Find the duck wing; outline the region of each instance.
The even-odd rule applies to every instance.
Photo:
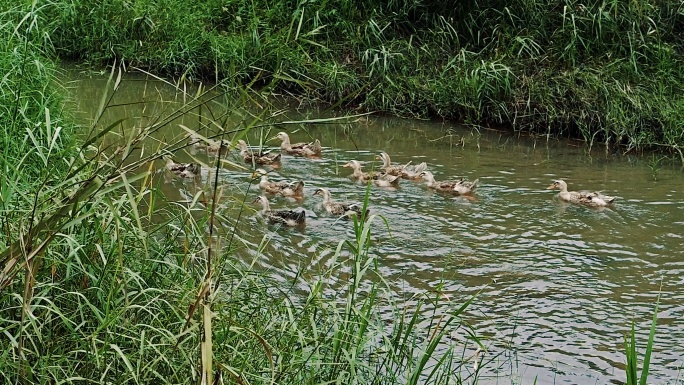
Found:
[[[315,141],[309,143],[303,142],[291,144],[287,152],[293,155],[304,156],[320,156],[322,152],[322,147],[320,142],[317,138]]]
[[[381,168],[381,170],[384,174],[388,175],[397,176],[401,176],[403,173],[403,169],[405,169],[401,166],[387,166],[389,167],[385,167]]]
[[[427,169],[427,163],[425,162],[421,162],[420,164],[411,166],[406,165],[402,170],[402,177],[409,179],[413,179],[419,177],[421,173]]]
[[[278,223],[282,223],[291,226],[302,224],[305,222],[305,211],[299,211],[283,209],[284,210],[279,210],[271,211],[268,216],[270,222]]]
[[[440,182],[436,182],[435,187],[436,189],[448,191],[454,190],[456,185],[459,183],[455,181],[442,181]]]
[[[479,182],[479,179],[477,179],[473,181],[462,180],[458,181],[454,186],[454,191],[460,194],[467,194],[473,192]]]
[[[287,186],[282,189],[279,193],[284,196],[301,196],[303,195],[304,187],[304,183],[303,181],[299,181],[296,183],[288,183]]]
[[[261,186],[263,190],[264,190],[269,193],[276,194],[280,193],[284,190],[290,187],[290,183],[283,181],[277,182],[273,182],[269,181],[268,183]]]
[[[401,176],[399,175],[381,174],[375,178],[375,184],[379,186],[385,187],[394,186],[398,186]]]
[[[282,155],[281,153],[274,153],[270,151],[262,153],[260,153],[258,158],[256,159],[256,163],[259,164],[269,164],[274,163],[280,161],[280,159]]]

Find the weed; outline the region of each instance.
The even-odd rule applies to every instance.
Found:
[[[651,176],[653,180],[654,181],[658,181],[658,173],[661,168],[662,164],[662,161],[667,158],[666,157],[661,155],[652,154],[651,157],[648,162],[648,166],[651,172]]]

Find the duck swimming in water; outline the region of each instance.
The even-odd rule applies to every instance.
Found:
[[[304,187],[304,182],[300,180],[300,181],[293,183],[283,181],[275,182],[268,180],[268,173],[262,169],[257,169],[252,175],[252,177],[260,176],[259,187],[266,192],[272,194],[291,197],[303,197]]]
[[[616,197],[613,197],[604,195],[599,192],[583,191],[569,191],[567,184],[564,180],[554,180],[546,189],[555,190],[560,190],[558,196],[561,200],[572,203],[578,203],[598,207],[607,206],[613,203]]]
[[[354,173],[350,176],[354,179],[361,182],[367,182],[372,180],[375,185],[382,187],[398,187],[401,176],[395,176],[383,173],[380,174],[376,173],[366,173],[361,170],[361,163],[355,160],[352,160],[347,163],[341,166],[347,168],[352,168]]]
[[[473,193],[479,181],[478,179],[471,181],[463,180],[463,179],[456,181],[436,181],[433,174],[429,171],[424,171],[419,174],[427,183],[427,187],[440,191],[454,193],[464,195]]]
[[[270,165],[279,162],[281,157],[281,153],[274,153],[269,151],[263,152],[257,152],[250,150],[247,144],[244,140],[238,140],[238,146],[240,149],[240,155],[246,163],[261,165]]]
[[[291,155],[316,158],[322,156],[322,147],[320,141],[317,139],[312,142],[308,143],[304,142],[292,144],[287,133],[283,132],[279,132],[275,137],[282,141],[280,146],[281,150]]]
[[[180,177],[187,178],[193,178],[197,176],[201,173],[201,165],[194,163],[182,163],[174,162],[170,156],[164,155],[162,158],[165,160],[167,169],[176,175]]]
[[[251,203],[260,203],[262,206],[261,215],[270,223],[277,223],[289,226],[299,226],[305,224],[306,214],[305,216],[305,211],[297,211],[288,209],[272,210],[271,211],[268,199],[264,196],[259,196]]]
[[[334,201],[331,197],[330,191],[325,188],[319,188],[314,192],[313,196],[322,196],[323,200],[322,207],[328,214],[338,216],[348,216],[355,215],[359,218],[361,218],[363,208],[361,204],[356,203],[340,202]],[[369,214],[369,210],[365,210],[365,218],[368,218]]]

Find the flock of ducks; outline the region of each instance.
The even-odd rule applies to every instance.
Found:
[[[425,181],[428,188],[441,192],[467,196],[474,194],[479,182],[462,179],[457,180],[437,181],[425,162],[414,165],[409,163],[402,165],[392,164],[389,154],[382,152],[375,158],[384,162],[378,171],[364,172],[359,161],[352,160],[342,166],[354,170],[350,177],[357,182],[370,183],[382,187],[398,187],[400,179]],[[272,167],[278,166],[283,153],[289,155],[310,158],[321,158],[323,149],[319,140],[311,142],[291,143],[287,133],[281,131],[273,138],[281,141],[280,152],[268,151],[253,151],[244,140],[236,141],[240,156],[244,162],[257,166],[268,165]],[[562,201],[596,207],[604,207],[612,204],[616,198],[594,191],[568,191],[567,183],[562,180],[555,180],[547,189],[560,190],[558,197]],[[304,182],[269,181],[268,172],[259,167],[251,176],[259,179],[259,188],[267,194],[294,198],[300,200],[304,198]],[[356,216],[364,221],[370,215],[368,210],[363,211],[363,205],[358,203],[339,202],[332,199],[330,191],[325,188],[318,188],[312,195],[322,197],[322,209],[330,215],[344,217]],[[299,226],[305,224],[306,218],[305,212],[287,209],[272,209],[266,195],[260,195],[251,203],[258,203],[262,206],[261,214],[268,222],[282,224],[288,226]],[[200,175],[201,167],[198,163],[175,163],[170,156],[163,156],[167,170],[182,178],[194,178]],[[206,139],[201,140],[189,133],[191,146],[203,146],[209,154],[216,154],[230,147],[231,143],[226,141],[205,143]]]

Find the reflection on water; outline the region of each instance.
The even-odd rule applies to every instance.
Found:
[[[243,258],[289,281],[303,269],[307,275],[327,269],[338,241],[354,235],[350,222],[321,215],[319,198],[311,196],[317,187],[327,187],[337,200],[362,201],[366,186],[352,183],[349,170],[339,167],[353,158],[362,162],[366,171],[378,166],[374,159],[379,150],[388,152],[396,164],[427,162],[437,179],[479,178],[481,185],[474,200],[432,192],[422,183],[403,180],[398,190],[371,188],[369,209],[389,221],[391,233],[378,220],[374,235],[374,251],[379,256],[381,272],[399,299],[442,286],[447,296],[459,302],[477,294],[477,299],[468,312],[468,320],[483,337],[492,356],[503,351],[501,366],[492,365],[481,383],[510,383],[510,377],[523,383],[620,383],[624,381],[623,336],[636,320],[639,340],[645,342],[655,301],[663,285],[651,377],[656,382],[675,381],[684,362],[684,247],[684,177],[677,167],[663,167],[654,182],[646,159],[589,149],[573,142],[514,136],[503,132],[373,116],[354,123],[286,126],[294,142],[321,138],[325,155],[320,161],[283,156],[282,167],[270,173],[272,180],[306,181],[304,201],[271,197],[272,207],[305,208],[308,222],[304,230],[276,228],[262,224],[253,205],[241,213],[239,236],[244,240]],[[160,83],[137,78],[126,80],[112,102],[121,106],[107,110],[104,119],[109,122],[126,116],[126,127],[143,127],[184,102],[182,96]],[[595,209],[558,202],[545,187],[559,177],[567,181],[571,189],[595,189],[620,198],[613,208]],[[75,102],[85,122],[96,113],[105,80],[70,74],[76,78],[72,88]],[[249,169],[231,154],[227,158],[245,168],[226,166],[217,177],[235,197],[247,191],[249,203],[258,193]],[[196,111],[169,123],[149,146],[156,149],[161,143],[177,143],[185,133],[179,126],[201,127]],[[171,179],[159,180],[170,201],[192,200],[200,183]],[[248,139],[254,147],[284,127],[252,131]],[[182,161],[197,159],[210,165],[213,159],[200,152],[175,154]],[[316,117],[316,111],[291,111],[283,114],[281,121],[303,116]],[[242,206],[222,212],[231,226]],[[230,115],[227,127],[235,127],[246,117]],[[266,236],[270,239],[262,254],[255,251]],[[215,106],[214,116],[226,113]],[[203,180],[214,177],[204,170]],[[277,141],[266,144],[277,148]]]

